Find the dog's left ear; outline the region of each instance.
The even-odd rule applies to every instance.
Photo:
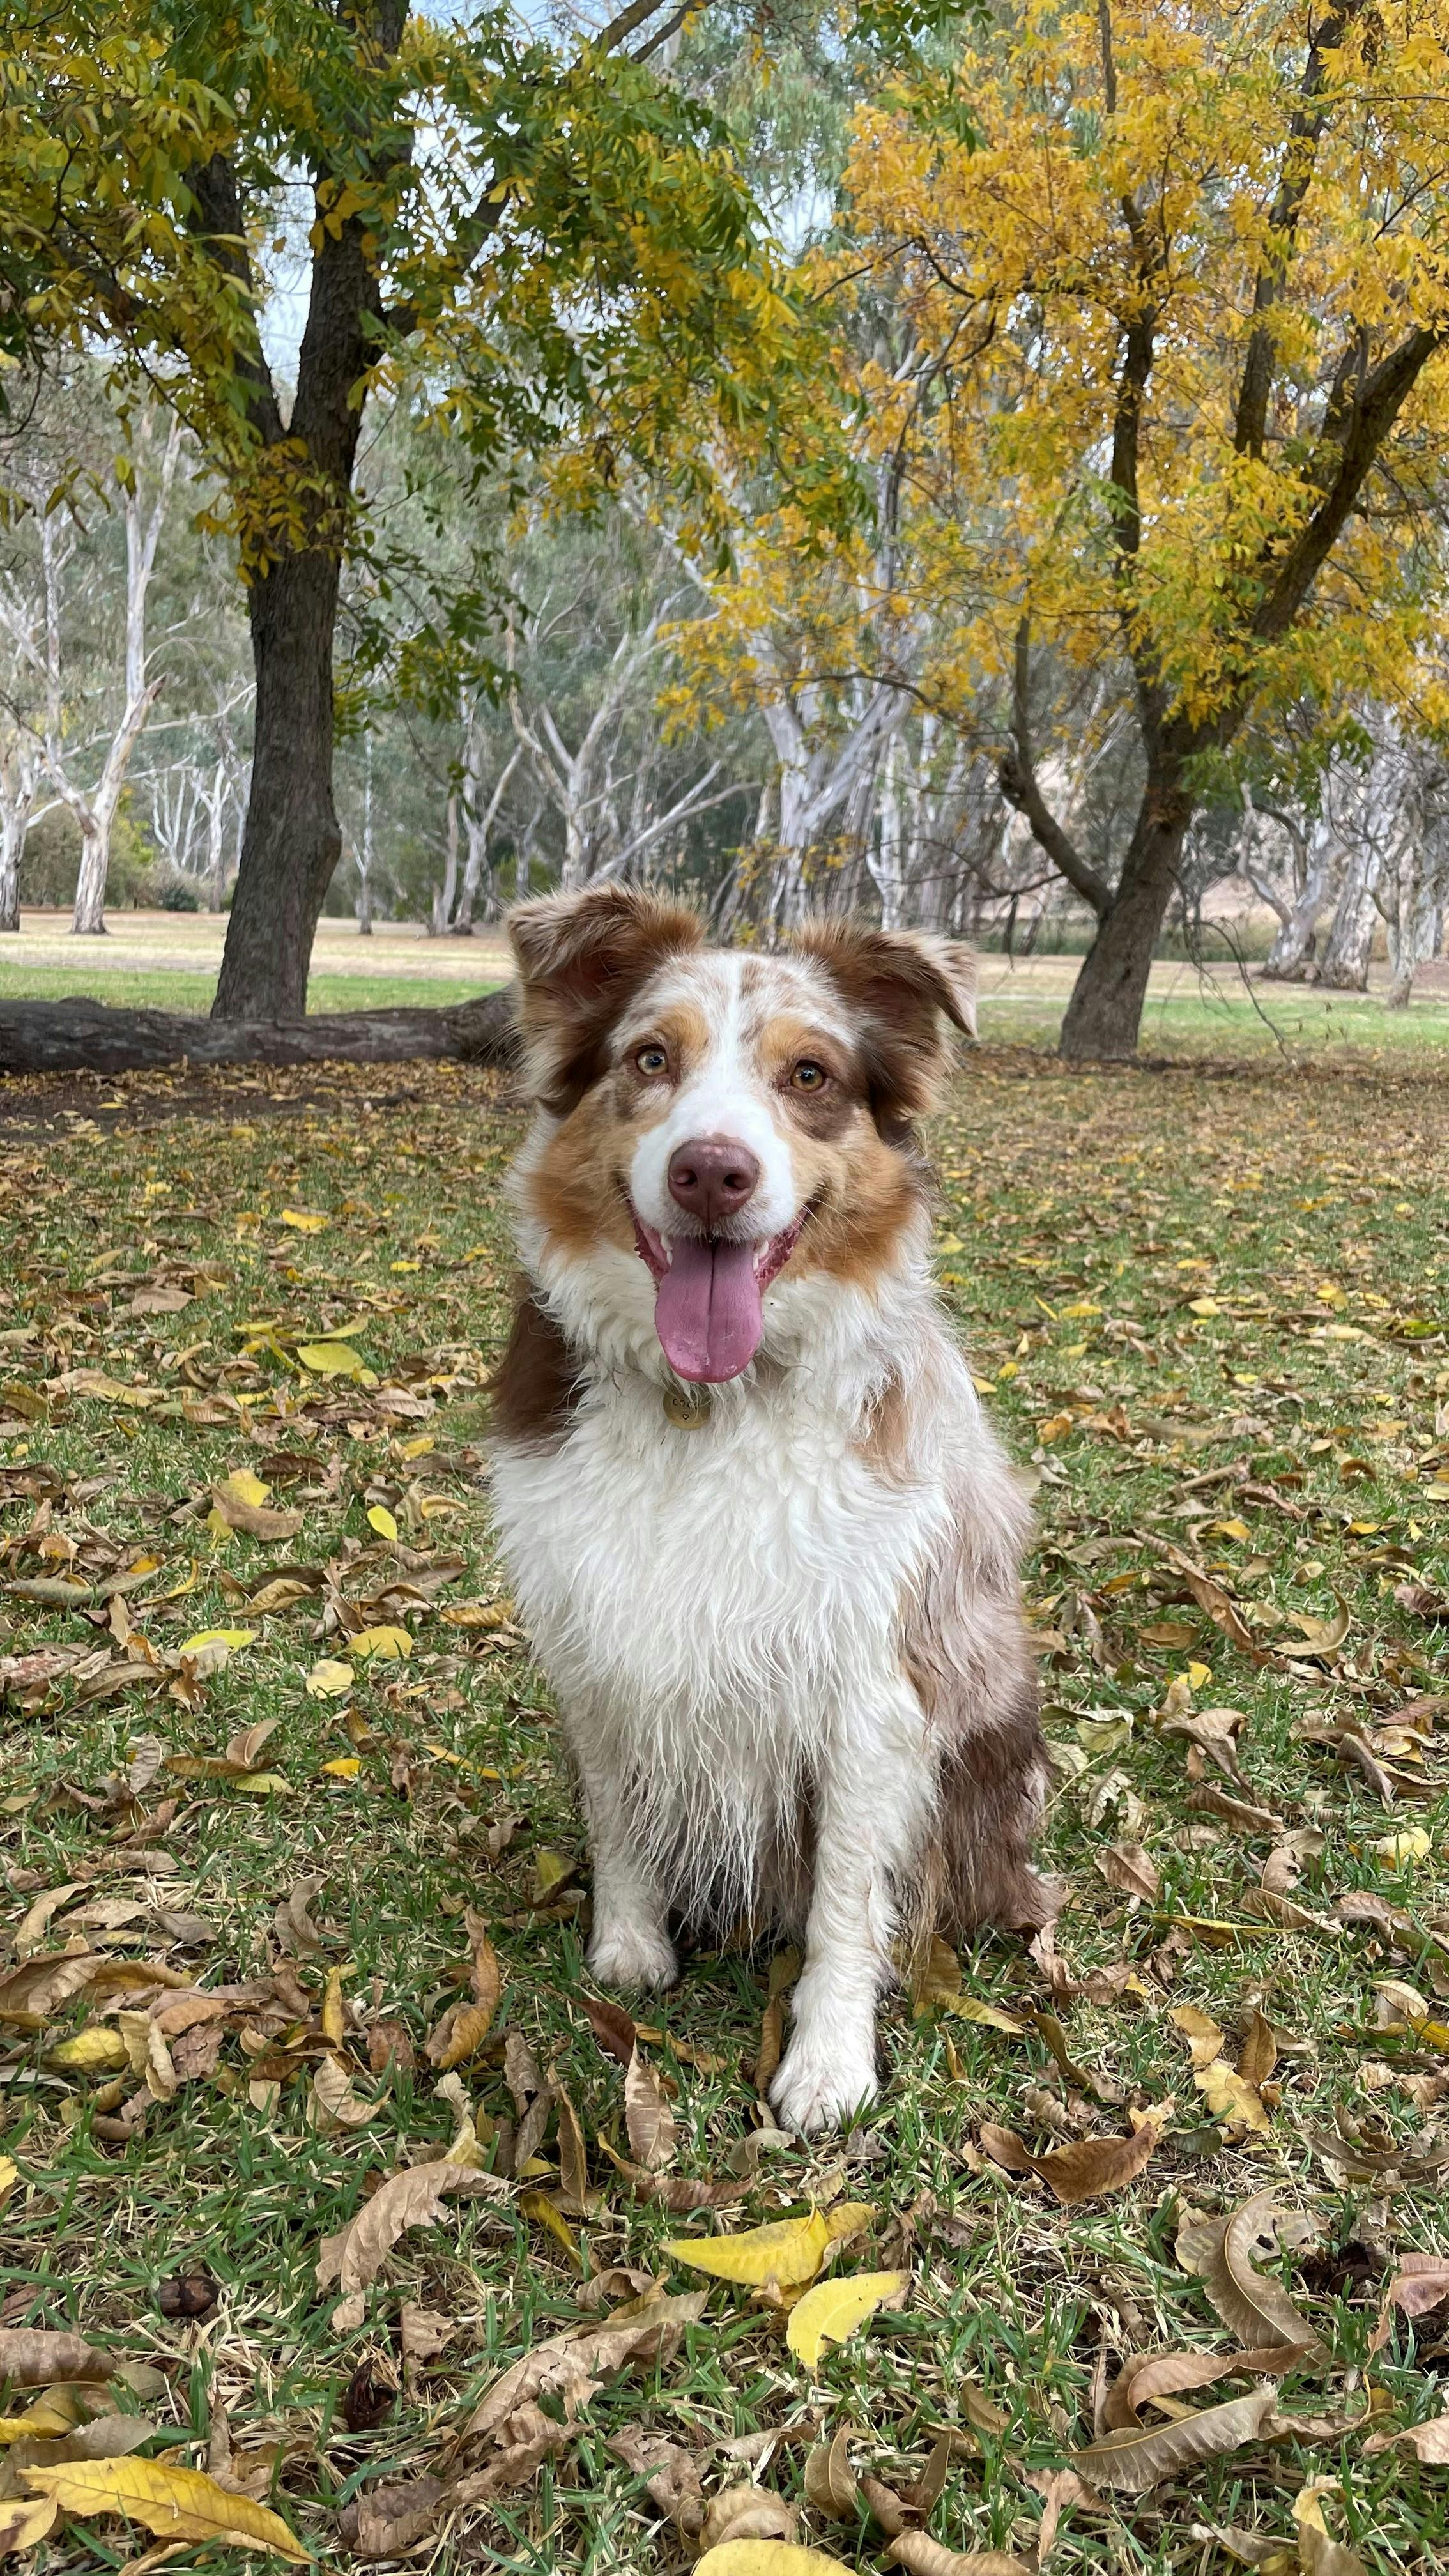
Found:
[[[506,926],[519,970],[518,1014],[529,1086],[544,1106],[565,1115],[607,1069],[609,1032],[636,989],[661,963],[702,946],[704,934],[701,918],[688,907],[646,891],[608,880],[574,894],[557,895],[517,905],[506,916]]]
[[[794,943],[827,969],[862,1026],[874,1114],[883,1133],[892,1136],[932,1106],[950,1059],[947,1024],[975,1039],[977,959],[964,945],[929,933],[880,931],[856,924],[821,921],[804,924]]]

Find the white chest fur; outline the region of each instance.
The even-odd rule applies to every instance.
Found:
[[[902,1591],[939,1528],[944,1498],[930,1485],[888,1488],[862,1452],[857,1407],[793,1374],[775,1386],[717,1389],[708,1423],[686,1430],[667,1419],[659,1387],[630,1372],[588,1390],[565,1440],[554,1450],[503,1448],[496,1457],[494,1490],[499,1532],[525,1619],[556,1686],[599,1712],[631,1710],[633,1724],[659,1746],[679,1727],[817,1734],[862,1676],[889,1654]]]

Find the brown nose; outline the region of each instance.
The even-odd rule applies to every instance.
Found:
[[[761,1169],[755,1156],[739,1141],[726,1137],[705,1137],[687,1141],[672,1155],[668,1168],[668,1185],[672,1199],[711,1233],[746,1205],[758,1185]]]

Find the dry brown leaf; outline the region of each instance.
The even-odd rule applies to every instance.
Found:
[[[750,2177],[713,2182],[672,2174],[653,2175],[623,2156],[602,2136],[598,2145],[639,2198],[654,2202],[671,2214],[680,2215],[703,2209],[723,2209],[747,2197],[755,2185]]]
[[[1122,2188],[1142,2172],[1159,2142],[1160,2130],[1157,2120],[1148,2114],[1130,2137],[1093,2137],[1034,2156],[1014,2132],[984,2123],[980,2133],[982,2146],[992,2159],[1013,2171],[1031,2171],[1048,2184],[1059,2203],[1073,2205]]]
[[[858,2487],[848,2456],[849,2427],[841,2427],[829,2442],[820,2443],[808,2453],[804,2473],[804,2489],[807,2501],[814,2510],[838,2521],[853,2521],[856,2515]]]
[[[59,2508],[53,2496],[27,2498],[11,2497],[0,2502],[0,2555],[15,2554],[32,2549],[51,2532],[58,2517]]]
[[[1392,2433],[1381,2433],[1371,2436],[1364,2444],[1364,2452],[1371,2455],[1390,2448],[1410,2449],[1422,2464],[1449,2465],[1449,2412]]]
[[[448,2486],[436,2477],[425,2476],[402,2483],[380,2486],[364,2492],[339,2515],[339,2534],[360,2559],[373,2560],[403,2556],[431,2531],[443,2508]]]
[[[99,2351],[77,2333],[30,2328],[0,2329],[0,2379],[21,2387],[44,2386],[66,2382],[101,2382],[114,2376],[119,2366],[114,2357]]]
[[[211,1504],[227,1528],[266,1543],[273,1543],[295,1536],[302,1529],[304,1514],[299,1510],[280,1510],[251,1500],[238,1490],[231,1479],[211,1486]]]
[[[893,2540],[885,2553],[888,2561],[911,2571],[911,2576],[1033,2576],[1029,2562],[1008,2554],[992,2551],[962,2553],[950,2550],[922,2531],[904,2531]]]
[[[636,2024],[624,2009],[609,2000],[581,1995],[576,1999],[588,2019],[598,2044],[622,2066],[627,2068],[637,2046]]]
[[[324,2290],[335,2283],[346,2299],[367,2287],[376,2277],[384,2259],[401,2235],[413,2226],[429,2223],[441,2215],[443,2200],[449,2196],[480,2196],[501,2200],[509,2198],[508,2187],[500,2178],[440,2160],[396,2172],[341,2230],[321,2242],[316,2267],[317,2287]]]
[[[575,2215],[586,2215],[591,2202],[585,2141],[577,2113],[567,2093],[556,2084],[552,2089],[556,2107],[562,2205]]]
[[[1136,2426],[1111,2433],[1071,2456],[1072,2469],[1094,2486],[1137,2493],[1204,2460],[1236,2450],[1255,2437],[1274,2406],[1277,2391],[1270,2387],[1201,2412],[1186,2414],[1167,2424],[1147,2428]]]
[[[781,2497],[752,2484],[725,2490],[709,2500],[699,2535],[701,2550],[720,2547],[728,2541],[765,2540],[793,2544],[798,2526],[798,2514]]]
[[[637,2047],[628,2063],[625,2079],[625,2122],[630,2146],[637,2161],[649,2173],[657,2173],[667,2164],[674,2151],[677,2132],[674,2117],[656,2070],[640,2057]]]
[[[61,2004],[83,1990],[113,1963],[99,1952],[62,1952],[34,1956],[0,1977],[0,2021],[11,2021],[24,2028],[34,2028],[53,2016]]]
[[[533,2347],[496,2382],[464,2426],[464,2440],[488,2438],[519,2408],[548,2392],[566,2389],[570,2382],[603,2377],[636,2361],[660,2359],[673,2350],[683,2326],[702,2317],[710,2293],[703,2291],[663,2298],[651,2306],[646,2316],[557,2336]]]
[[[1179,2229],[1177,2240],[1178,2260],[1200,2279],[1213,2306],[1245,2348],[1257,2351],[1276,2343],[1298,2347],[1309,2356],[1319,2357],[1325,2349],[1318,2335],[1297,2310],[1280,2282],[1257,2268],[1252,2258],[1256,2246],[1274,2246],[1274,2203],[1270,2192],[1256,2195],[1227,2218],[1197,2222]]]
[[[1122,1843],[1094,1856],[1095,1866],[1111,1887],[1151,1903],[1160,1893],[1160,1876],[1141,1843]]]
[[[1254,2007],[1243,2035],[1238,2071],[1245,2081],[1257,2089],[1272,2076],[1278,2060],[1278,2041],[1273,2029],[1259,2008]]]
[[[1275,2345],[1259,2351],[1225,2355],[1188,2352],[1129,2356],[1106,2395],[1103,2420],[1105,2431],[1127,2430],[1139,2421],[1142,2406],[1159,2398],[1214,2385],[1227,2375],[1270,2373],[1278,2378],[1306,2355],[1307,2347]]]

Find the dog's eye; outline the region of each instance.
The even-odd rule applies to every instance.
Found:
[[[667,1070],[668,1058],[664,1048],[656,1044],[650,1044],[639,1049],[634,1060],[639,1070],[647,1076],[656,1076]]]
[[[793,1071],[791,1079],[794,1087],[812,1091],[822,1087],[827,1078],[824,1068],[814,1061],[806,1059],[798,1063]]]

